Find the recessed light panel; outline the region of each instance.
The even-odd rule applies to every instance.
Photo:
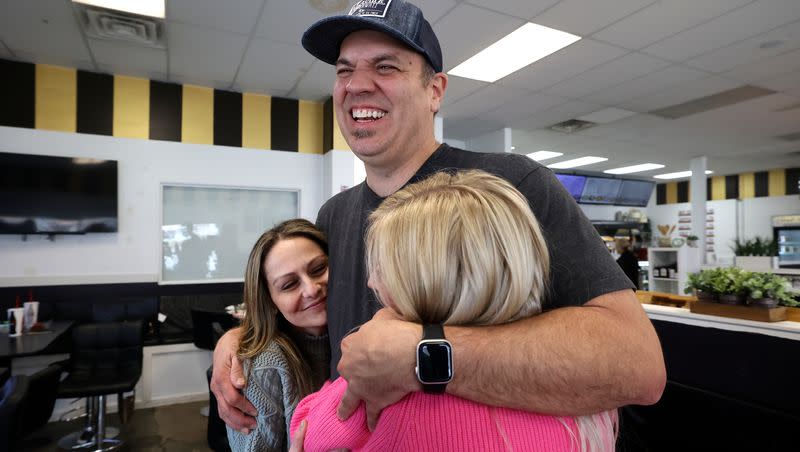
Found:
[[[164,0],[73,0],[73,2],[121,11],[139,15],[161,18],[165,18],[165,4]]]
[[[692,176],[692,171],[681,171],[683,172],[678,172],[662,174],[653,176],[654,178],[659,179],[672,179],[683,178]],[[714,172],[706,169],[705,174],[708,175]]]
[[[601,162],[608,160],[608,158],[602,157],[589,156],[560,162],[554,164],[548,165],[549,168],[556,169],[563,169],[579,167]]]
[[[494,82],[559,50],[581,39],[581,37],[565,32],[529,22],[499,40],[449,71],[449,74],[486,82]]]
[[[666,165],[660,164],[651,163],[642,164],[606,170],[605,169],[604,173],[611,174],[627,174],[646,171],[663,168]]]
[[[561,156],[564,154],[562,153],[542,150],[527,154],[528,157],[535,161],[541,161]]]

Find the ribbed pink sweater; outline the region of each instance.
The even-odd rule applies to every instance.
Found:
[[[290,427],[292,436],[303,419],[309,422],[304,443],[305,451],[312,452],[344,448],[357,451],[575,451],[580,449],[561,419],[575,432],[576,428],[573,418],[564,418],[484,405],[450,395],[431,395],[419,392],[409,394],[397,403],[385,409],[374,432],[369,432],[366,426],[366,415],[363,403],[348,421],[340,422],[336,416],[336,408],[347,386],[346,381],[340,378],[332,382],[328,382],[319,391],[304,398],[296,408]]]

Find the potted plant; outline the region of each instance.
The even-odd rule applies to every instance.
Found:
[[[773,241],[766,238],[757,237],[753,239],[740,240],[737,238],[731,248],[735,255],[735,265],[740,268],[747,270],[758,271],[767,271],[771,269],[772,265],[772,256],[777,255],[777,244]]]
[[[720,303],[727,304],[744,304],[747,291],[744,283],[749,277],[751,273],[736,267],[724,268],[719,274],[715,275],[712,281],[712,285],[715,292],[719,294],[718,298]]]
[[[776,307],[781,299],[787,298],[786,287],[787,281],[783,278],[772,273],[754,272],[750,276],[744,283],[746,289],[748,293],[747,301],[750,305],[768,308]]]
[[[698,236],[694,235],[688,235],[686,238],[687,244],[689,247],[696,248],[697,246]]]
[[[722,269],[709,269],[694,273],[688,274],[687,285],[683,292],[689,294],[694,293],[698,300],[711,302],[716,301],[717,294],[714,292],[714,288],[711,281],[716,273],[717,273]]]

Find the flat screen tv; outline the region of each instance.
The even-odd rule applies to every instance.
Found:
[[[594,177],[588,176],[586,180],[579,202],[589,204],[614,204],[617,200],[620,189],[622,183],[621,179]]]
[[[655,182],[623,179],[615,205],[627,206],[644,207],[648,205]]]
[[[98,232],[118,232],[118,178],[116,161],[0,152],[0,234],[80,234]]]
[[[556,176],[557,178],[567,190],[573,198],[577,201],[579,201],[581,195],[586,181],[586,176],[565,174],[558,174],[557,172]]]

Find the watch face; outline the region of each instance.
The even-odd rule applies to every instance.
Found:
[[[450,344],[446,342],[436,342],[432,341],[428,342],[423,341],[418,348],[418,354],[417,358],[419,379],[424,383],[448,383],[452,378],[452,368]]]

